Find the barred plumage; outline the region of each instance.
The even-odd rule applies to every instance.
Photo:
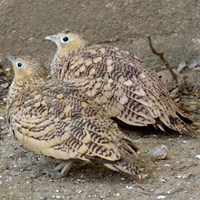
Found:
[[[57,47],[57,51],[51,65],[51,74],[63,81],[71,82],[74,85],[79,88],[97,102],[102,105],[111,117],[115,117],[127,124],[137,126],[156,125],[162,129],[163,129],[163,125],[178,132],[192,135],[192,132],[183,120],[187,119],[171,99],[167,90],[157,76],[155,72],[146,67],[144,63],[138,58],[127,51],[124,51],[112,46],[106,45],[90,45],[77,34],[68,30],[54,35],[45,37],[46,40],[50,40],[56,43]]]
[[[64,83],[58,80],[50,78],[45,71],[43,66],[31,58],[22,56],[23,57],[9,57],[8,59],[12,61],[15,73],[14,79],[10,88],[8,96],[7,113],[8,126],[15,137],[29,149],[39,154],[71,162],[78,159],[84,161],[97,163],[101,162],[110,168],[123,171],[130,174],[137,174],[140,178],[140,162],[137,156],[137,148],[130,139],[121,132],[118,127],[109,117],[104,110],[70,83]],[[66,165],[67,171],[71,165]]]

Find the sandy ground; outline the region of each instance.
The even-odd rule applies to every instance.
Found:
[[[2,72],[0,78],[1,91],[0,118],[0,130],[1,134],[0,145],[0,155],[1,159],[0,168],[0,199],[10,199],[14,200],[23,199],[113,199],[137,199],[141,200],[160,199],[179,199],[198,200],[200,196],[200,150],[199,139],[187,136],[183,136],[171,131],[164,133],[154,129],[153,127],[145,128],[139,128],[133,127],[131,128],[123,127],[122,130],[131,137],[140,149],[140,156],[146,165],[150,177],[143,180],[135,180],[122,174],[114,172],[100,165],[90,165],[82,166],[76,163],[66,178],[57,179],[53,179],[42,172],[55,167],[60,162],[53,159],[39,156],[27,150],[20,144],[12,138],[11,134],[2,134],[6,131],[5,118],[5,106],[7,89],[8,85],[7,81],[11,80],[4,75],[8,72]],[[181,107],[186,109],[194,121],[194,126],[196,133],[200,134],[200,105],[199,100],[200,94],[194,96],[188,95],[182,98],[181,103]],[[164,144],[167,148],[167,160],[152,161],[154,150]]]

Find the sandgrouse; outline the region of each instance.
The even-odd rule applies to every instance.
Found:
[[[13,133],[14,137],[24,144],[29,149],[36,153],[66,161],[66,165],[61,172],[64,174],[66,170],[68,171],[73,161],[78,160],[96,163],[102,163],[113,170],[120,171],[130,174],[134,174],[141,178],[143,168],[137,156],[137,148],[130,139],[119,130],[117,124],[111,120],[105,111],[88,97],[69,83],[64,83],[49,76],[42,65],[34,59],[27,56],[21,56],[17,57],[9,56],[7,58],[12,62],[15,74],[14,78],[8,93],[7,114],[7,118],[9,129]]]
[[[45,37],[45,40],[49,40],[55,42],[57,46],[57,51],[51,64],[51,74],[63,81],[71,82],[82,89],[82,91],[89,95],[96,102],[102,105],[111,117],[117,118],[123,122],[130,125],[139,126],[155,125],[164,131],[164,126],[184,134],[192,135],[190,130],[183,120],[187,120],[187,119],[178,108],[170,97],[166,88],[159,79],[155,73],[155,72],[146,67],[144,63],[137,57],[131,54],[130,52],[121,50],[119,48],[108,45],[90,45],[76,33],[67,30],[57,34]]]

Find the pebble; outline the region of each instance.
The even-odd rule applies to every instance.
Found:
[[[75,191],[79,194],[83,192],[82,190],[77,190]]]
[[[165,199],[167,197],[163,195],[159,195],[158,197],[157,195],[157,199]]]
[[[125,186],[125,188],[129,190],[134,188],[131,186],[127,186],[129,185]]]
[[[61,199],[61,196],[57,195],[52,195],[52,199]]]
[[[160,180],[161,182],[165,182],[167,181],[163,178],[161,178]]]
[[[152,158],[153,161],[160,160],[165,160],[167,157],[168,150],[167,146],[163,145],[159,145],[161,146],[156,147],[154,152]]]
[[[190,69],[194,69],[197,65],[198,67],[198,64],[200,64],[195,61],[193,61],[193,62],[189,64],[188,68]]]
[[[180,179],[184,178],[183,177],[182,175],[177,175],[176,177]]]
[[[186,65],[185,61],[183,61],[178,65],[177,72],[181,72],[183,68],[184,69],[186,66]]]
[[[1,84],[1,87],[5,89],[6,88],[8,88],[9,84],[10,83],[3,83],[5,84]]]
[[[199,159],[200,159],[200,155],[196,155],[195,157]]]

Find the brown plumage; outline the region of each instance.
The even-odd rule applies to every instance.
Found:
[[[158,78],[155,72],[146,67],[144,63],[138,58],[127,51],[124,51],[112,46],[106,45],[90,45],[77,34],[69,31],[63,31],[63,32],[53,35],[45,37],[46,40],[50,40],[56,43],[57,47],[57,51],[51,65],[51,74],[63,81],[67,81],[72,83],[78,87],[106,109],[108,113],[111,117],[115,117],[127,124],[137,126],[146,126],[150,124],[156,125],[163,130],[163,125],[169,128],[184,134],[192,135],[191,131],[182,119],[186,118],[172,100],[166,88]]]
[[[129,138],[122,133],[101,107],[97,105],[88,97],[69,83],[64,83],[58,80],[50,78],[40,63],[29,57],[20,56],[22,57],[8,57],[12,62],[14,68],[15,74],[13,81],[8,94],[7,115],[8,125],[11,131],[17,139],[25,145],[29,149],[39,154],[63,160],[68,162],[64,170],[69,170],[72,160],[79,160],[97,163],[102,163],[113,170],[120,171],[131,174],[136,174],[141,177],[140,172],[141,168],[137,155],[137,148]]]

